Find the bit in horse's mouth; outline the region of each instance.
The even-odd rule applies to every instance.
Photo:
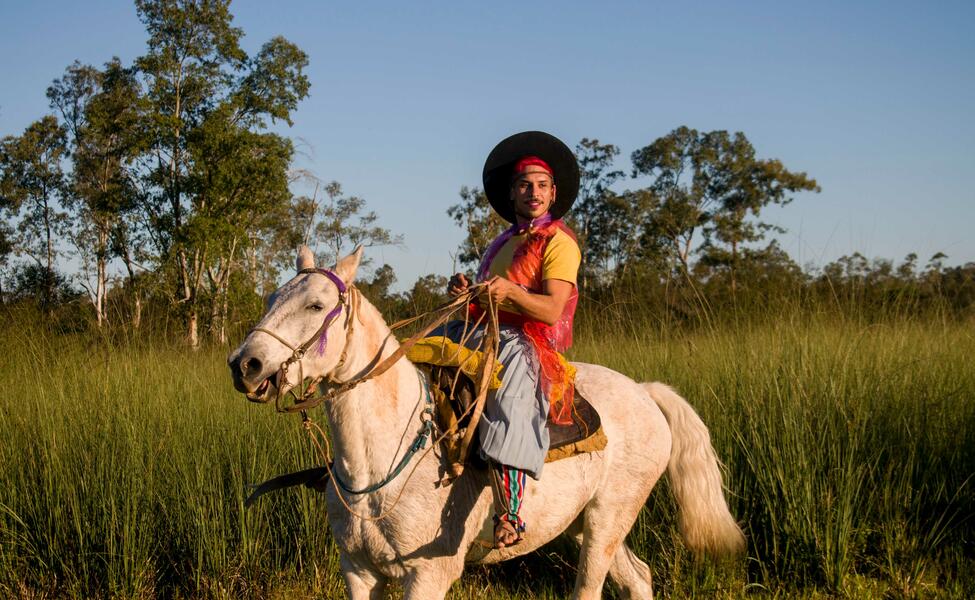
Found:
[[[266,402],[268,398],[268,394],[267,393],[271,385],[270,378],[266,378],[254,391],[245,394],[248,400],[255,402]]]

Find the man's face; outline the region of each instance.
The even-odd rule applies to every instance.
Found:
[[[556,188],[551,175],[539,166],[531,165],[513,181],[510,194],[518,222],[525,222],[540,217],[549,210],[556,197]]]

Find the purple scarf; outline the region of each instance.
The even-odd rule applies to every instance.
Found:
[[[479,267],[477,274],[477,282],[483,282],[489,278],[490,266],[496,256],[505,243],[513,237],[550,224],[554,221],[550,213],[546,213],[535,219],[523,224],[515,223],[491,242],[486,251]]]

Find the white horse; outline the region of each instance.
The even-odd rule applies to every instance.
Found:
[[[686,401],[663,383],[638,384],[624,375],[596,365],[577,363],[576,387],[599,412],[608,443],[604,450],[548,463],[540,480],[528,484],[521,514],[528,526],[521,544],[492,550],[492,497],[486,474],[470,468],[449,487],[438,486],[443,467],[438,453],[416,453],[405,471],[375,493],[344,496],[355,513],[375,516],[388,509],[388,516],[378,522],[353,516],[340,502],[333,482],[325,490],[329,522],[340,553],[340,562],[351,600],[380,599],[389,580],[401,580],[407,600],[442,599],[467,563],[494,563],[531,552],[564,532],[579,543],[580,553],[573,599],[599,599],[607,573],[627,598],[652,598],[651,569],[628,548],[624,541],[655,483],[666,469],[679,506],[682,536],[691,549],[729,555],[743,550],[745,540],[723,497],[721,477],[707,428]],[[236,388],[253,400],[266,401],[275,391],[275,374],[297,347],[317,334],[327,312],[340,311],[324,329],[328,341],[321,355],[313,345],[279,382],[282,390],[296,385],[299,371],[307,378],[323,376],[334,386],[366,374],[380,358],[391,355],[399,346],[379,312],[364,299],[353,308],[340,302],[340,288],[352,285],[362,250],[340,260],[331,272],[345,285],[339,285],[322,271],[312,272],[314,260],[307,248],[300,249],[297,264],[300,273],[272,295],[266,315],[228,359]],[[383,481],[401,460],[420,426],[425,397],[421,373],[404,357],[385,372],[322,404],[334,443],[334,473],[353,490]]]

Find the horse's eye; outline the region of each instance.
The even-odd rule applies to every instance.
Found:
[[[318,312],[324,310],[324,308],[321,304],[315,303],[314,304],[310,304],[306,309]]]

